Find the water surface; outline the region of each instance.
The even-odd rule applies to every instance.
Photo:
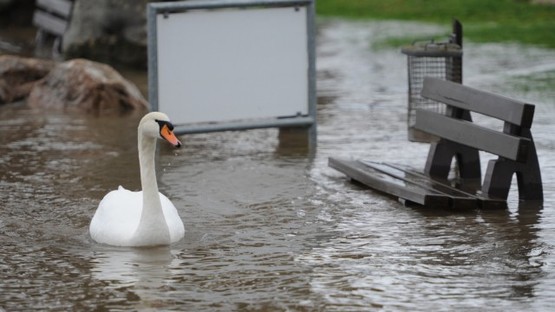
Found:
[[[512,82],[555,70],[555,51],[509,45],[465,44],[464,83],[537,103],[533,132],[542,168],[546,201],[541,205],[520,205],[512,190],[509,211],[455,213],[403,207],[399,202],[350,183],[342,174],[327,167],[327,158],[333,156],[393,161],[423,167],[428,145],[406,142],[406,58],[395,48],[372,49],[372,43],[394,34],[421,36],[442,30],[436,26],[395,22],[347,22],[330,20],[320,24],[318,43],[318,147],[311,153],[279,141],[276,129],[181,136],[184,146],[177,151],[161,143],[158,165],[160,190],[173,200],[186,226],[186,238],[171,247],[148,249],[115,248],[96,244],[88,236],[88,224],[102,196],[119,185],[136,190],[140,187],[136,142],[137,114],[123,117],[91,117],[33,110],[20,103],[0,107],[0,310],[155,310],[227,311],[232,310],[295,311],[408,310],[412,311],[447,310],[544,311],[555,308],[555,214],[554,210],[555,154],[555,103],[552,91],[513,87]],[[483,154],[484,165],[491,156]]]

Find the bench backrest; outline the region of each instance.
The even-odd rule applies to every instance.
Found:
[[[435,78],[425,78],[424,86],[422,92],[422,96],[459,108],[479,113],[499,119],[522,127],[530,128],[532,124],[534,112],[534,105],[523,102],[499,95],[475,89],[456,83]]]
[[[516,173],[518,182],[519,196],[520,200],[543,200],[543,190],[541,176],[537,154],[530,129],[533,121],[534,105],[515,100],[502,96],[478,90],[453,82],[432,78],[425,78],[421,96],[447,104],[446,115],[424,110],[417,110],[415,128],[442,138],[430,147],[425,172],[430,176],[443,179],[448,177],[451,166],[452,158],[456,158],[460,178],[464,180],[481,180],[479,149],[499,156],[497,160],[490,160],[481,190],[485,196],[506,199],[511,185],[512,176]],[[475,112],[504,121],[503,131],[498,131],[472,123],[470,112]]]
[[[529,147],[532,143],[530,138],[523,136],[522,130],[531,128],[534,112],[534,105],[522,102],[488,92],[478,90],[449,81],[433,78],[425,78],[422,96],[434,100],[447,104],[451,108],[478,113],[496,118],[505,122],[503,132],[493,130],[460,118],[451,118],[457,116],[449,116],[426,110],[417,110],[415,127],[421,130],[457,143],[488,152],[516,161],[525,162],[527,157]]]
[[[37,8],[33,17],[33,24],[38,27],[56,36],[63,36],[63,35],[67,28],[72,10],[73,0],[37,0],[36,4]]]

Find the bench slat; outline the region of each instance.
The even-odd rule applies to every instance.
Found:
[[[462,189],[456,188],[446,184],[447,182],[439,181],[409,167],[396,164],[391,164],[387,163],[385,165],[404,171],[407,176],[411,177],[421,177],[421,179],[429,179],[436,182],[439,186],[437,187],[440,189],[449,189],[446,193],[461,194],[457,196],[468,196],[473,197],[477,199],[479,203],[479,208],[487,210],[506,209],[507,207],[507,201],[497,198],[493,198],[486,196],[482,194],[470,194]]]
[[[48,11],[60,16],[63,17],[69,18],[71,14],[72,5],[72,1],[66,0],[37,0],[36,5],[46,11]]]
[[[53,15],[40,11],[36,11],[33,17],[33,24],[44,30],[56,35],[63,35],[67,27],[67,21]]]
[[[534,105],[511,99],[503,96],[471,88],[457,83],[430,77],[425,77],[424,86],[421,92],[421,96],[456,107],[479,113],[505,121],[526,128],[530,128],[532,124],[534,112]]]
[[[478,204],[478,198],[473,195],[451,187],[445,184],[426,176],[414,174],[403,168],[394,166],[394,165],[383,163],[379,163],[368,161],[359,161],[367,166],[384,173],[407,182],[415,184],[430,191],[440,193],[450,197],[450,208],[458,210],[464,210],[475,209]]]
[[[351,178],[368,186],[374,189],[397,197],[402,198],[421,205],[433,207],[449,207],[449,196],[422,188],[412,183],[401,180],[383,173],[365,165],[357,161],[329,158],[329,166],[345,174]]]
[[[415,128],[446,139],[481,150],[488,152],[513,160],[520,162],[525,162],[527,155],[528,147],[532,144],[530,139],[510,135],[500,132],[485,128],[467,121],[451,118],[441,114],[426,110],[420,109],[416,111],[416,117]]]

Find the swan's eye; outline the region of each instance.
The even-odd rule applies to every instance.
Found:
[[[170,131],[173,131],[174,127],[172,123],[167,121],[161,120],[156,120],[158,119],[154,120],[159,124],[160,130],[162,130],[164,126],[167,126]]]

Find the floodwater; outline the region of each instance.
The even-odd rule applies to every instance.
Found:
[[[330,20],[319,24],[318,47],[318,146],[312,153],[279,140],[275,129],[182,136],[184,147],[176,151],[161,143],[158,165],[160,190],[171,198],[185,223],[185,239],[167,248],[140,249],[107,247],[92,242],[88,234],[88,224],[102,196],[121,185],[134,190],[140,188],[135,131],[139,116],[113,117],[93,117],[32,110],[20,103],[0,107],[0,311],[59,310],[316,311],[429,310],[547,311],[555,308],[555,153],[555,97],[551,88],[519,87],[532,79],[539,84],[555,70],[555,51],[511,45],[465,44],[464,83],[537,103],[533,129],[542,169],[545,197],[544,205],[520,205],[513,190],[508,211],[456,213],[404,207],[399,202],[350,183],[342,174],[327,167],[327,158],[333,156],[386,160],[423,167],[428,145],[406,142],[406,60],[397,47],[373,49],[371,44],[391,35],[420,37],[444,31],[441,27],[403,22],[350,22]]]

